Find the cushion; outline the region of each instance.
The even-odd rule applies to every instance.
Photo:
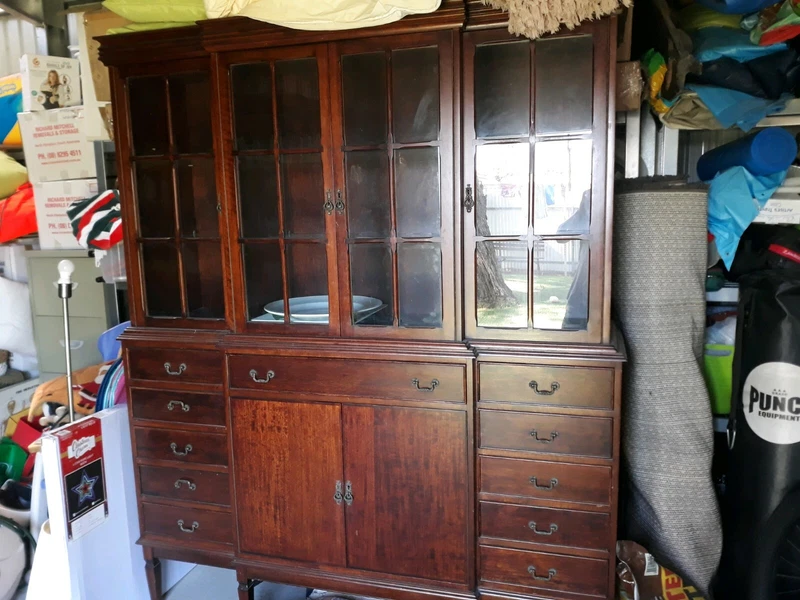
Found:
[[[6,198],[15,192],[19,186],[27,182],[28,177],[26,168],[5,153],[0,152],[0,199]]]
[[[13,282],[4,278],[0,277],[0,347],[11,352],[27,355],[36,355],[36,350],[34,340],[28,285],[23,283]]]
[[[192,23],[196,21],[206,19],[206,15],[203,0],[104,0],[103,5],[109,10],[135,23],[188,22]]]

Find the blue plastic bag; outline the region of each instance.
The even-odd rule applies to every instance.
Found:
[[[759,176],[752,175],[745,167],[734,167],[718,174],[711,182],[708,197],[708,229],[715,237],[717,249],[726,267],[730,269],[742,234],[756,217],[767,201],[781,185],[785,179],[788,171],[784,170],[773,175]]]
[[[749,32],[722,27],[710,27],[699,30],[692,34],[693,52],[696,59],[702,63],[708,62],[725,57],[735,60],[741,63],[788,49],[788,45],[783,42],[768,46],[758,46],[751,41]]]
[[[737,125],[746,132],[755,127],[758,122],[767,116],[784,110],[788,101],[794,97],[787,93],[777,100],[762,99],[740,92],[723,88],[694,84],[687,84],[685,88],[696,92],[700,98],[723,127],[728,128]]]

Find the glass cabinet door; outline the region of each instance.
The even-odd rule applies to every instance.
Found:
[[[341,125],[333,131],[338,173],[336,200],[339,213],[339,253],[343,255],[340,284],[343,293],[341,316],[343,333],[358,336],[452,339],[454,335],[454,274],[452,208],[452,72],[453,66],[451,33],[406,38],[402,36],[378,41],[341,43],[336,45],[337,69],[334,85],[334,113],[341,113]]]
[[[338,330],[338,308],[334,285],[336,280],[334,221],[335,201],[332,190],[327,126],[322,128],[321,105],[326,102],[327,82],[322,79],[320,64],[326,65],[326,49],[321,46],[261,53],[257,60],[240,61],[234,58],[229,68],[230,97],[233,125],[232,153],[239,216],[237,237],[242,270],[246,321],[266,331],[276,331],[285,326]]]
[[[130,117],[132,186],[136,200],[137,240],[141,278],[144,288],[144,315],[149,324],[174,324],[193,327],[222,327],[225,316],[224,281],[219,218],[221,207],[218,202],[211,120],[211,92],[208,72],[199,70],[155,76],[133,76],[126,79],[127,97]]]
[[[595,97],[595,74],[604,63],[591,29],[585,27],[574,34],[550,37],[531,42],[491,31],[467,34],[465,46],[465,265],[467,336],[502,339],[568,339],[585,342],[598,337],[598,324],[592,306],[599,304],[602,293],[602,276],[590,277],[590,266],[602,253],[603,224],[607,96]]]

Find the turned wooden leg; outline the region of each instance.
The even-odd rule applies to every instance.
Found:
[[[251,579],[238,579],[239,583],[238,588],[238,600],[254,600],[255,596],[254,591],[255,586],[261,582],[259,580]]]
[[[159,558],[155,557],[152,548],[144,547],[143,549],[144,557],[146,562],[145,567],[150,597],[151,600],[160,600],[161,596],[161,566]]]

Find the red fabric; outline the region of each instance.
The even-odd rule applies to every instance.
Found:
[[[37,227],[33,189],[31,183],[25,183],[18,188],[16,192],[4,200],[0,200],[0,243],[8,242],[24,236],[34,234],[38,231]]]
[[[773,30],[764,32],[759,41],[759,46],[767,46],[790,40],[800,34],[800,25],[789,25],[777,28]]]
[[[796,263],[800,264],[800,253],[794,251],[790,249],[780,245],[776,244],[770,244],[768,250],[783,257]]]

